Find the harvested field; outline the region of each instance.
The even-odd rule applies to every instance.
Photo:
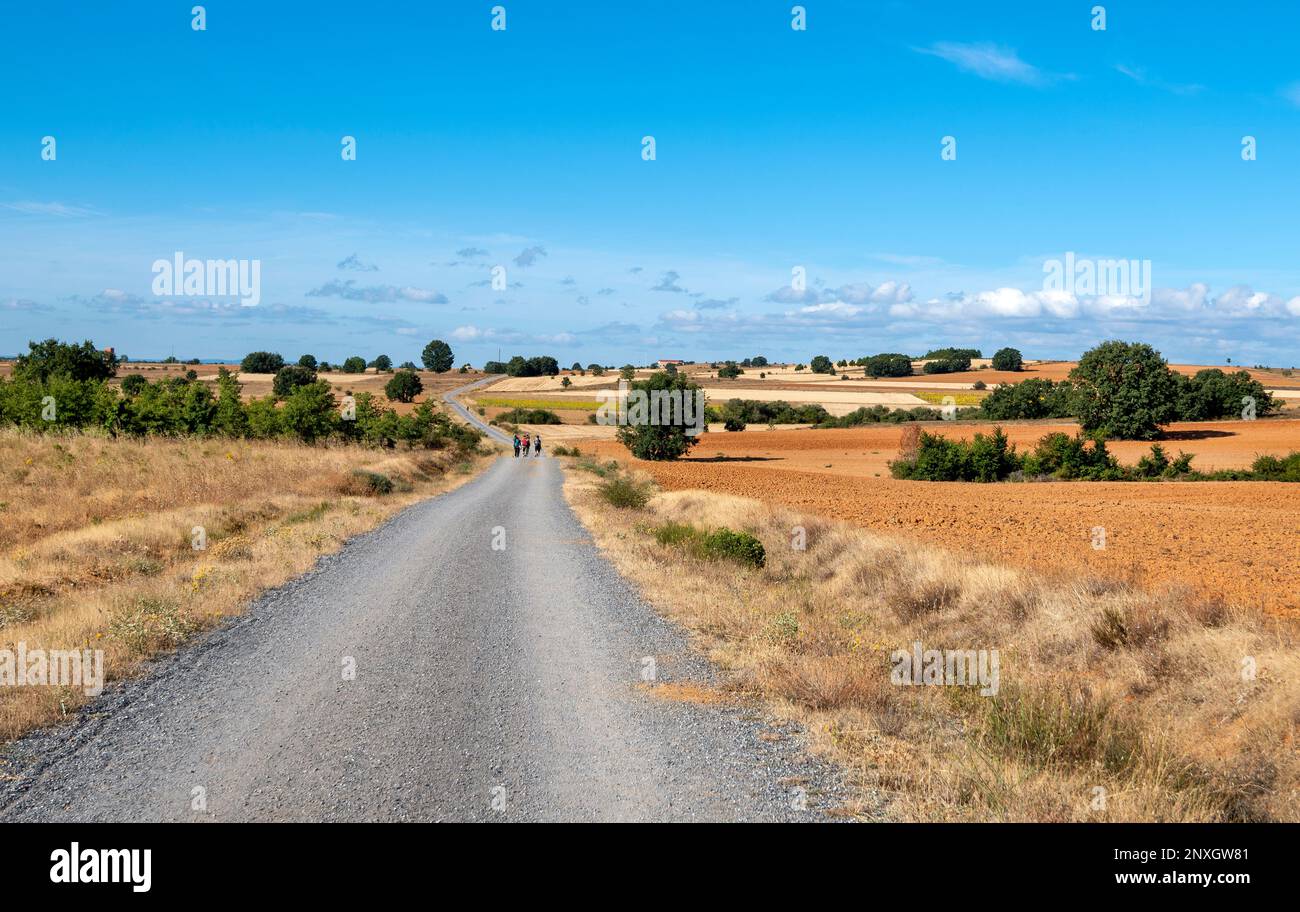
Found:
[[[109,681],[129,675],[154,654],[171,650],[191,635],[239,612],[259,593],[309,569],[320,555],[336,551],[348,538],[374,526],[415,501],[453,488],[470,478],[482,460],[445,451],[388,451],[349,446],[312,447],[294,443],[201,438],[132,440],[75,434],[43,436],[0,430],[0,461],[8,488],[0,505],[0,647],[23,643],[34,649],[104,649],[104,670]],[[0,688],[0,742],[61,718],[85,701],[86,694],[79,688]],[[379,472],[393,487],[387,494],[366,483]]]
[[[977,484],[908,482],[890,479],[887,464],[897,453],[901,426],[873,426],[858,429],[709,434],[688,458],[671,464],[634,460],[617,441],[591,441],[584,451],[638,465],[667,490],[702,489],[751,497],[1043,571],[1087,573],[1137,582],[1148,587],[1189,586],[1245,607],[1300,616],[1300,485],[1256,482],[1174,482],[1128,483],[1072,482]],[[1300,420],[1179,424],[1170,430],[1189,439],[1166,442],[1167,449],[1194,452],[1200,468],[1245,466],[1258,454],[1300,450]],[[1025,423],[1005,426],[1012,440],[1025,447],[1052,430],[1074,431],[1073,425]],[[1134,461],[1147,445],[1118,441],[1111,448],[1122,461]],[[967,437],[989,425],[947,424],[926,429]],[[1106,549],[1092,548],[1092,528],[1106,529]]]

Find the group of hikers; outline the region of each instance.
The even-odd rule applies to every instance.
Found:
[[[522,455],[525,457],[529,456],[530,446],[534,455],[540,458],[542,442],[540,434],[533,435],[530,442],[530,436],[528,432],[524,432],[522,437],[517,433],[514,435],[513,442],[515,457],[520,457],[522,448]]]

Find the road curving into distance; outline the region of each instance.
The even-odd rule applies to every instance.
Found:
[[[561,467],[552,459],[503,457],[470,483],[409,508],[325,558],[308,574],[261,596],[247,613],[158,662],[138,678],[111,687],[69,725],[34,733],[0,752],[0,821],[410,821],[816,820],[842,800],[841,787],[828,769],[805,755],[794,732],[773,737],[771,723],[749,708],[670,701],[649,693],[642,677],[652,657],[659,681],[710,681],[711,667],[691,651],[682,632],[658,617],[601,556],[563,498]]]

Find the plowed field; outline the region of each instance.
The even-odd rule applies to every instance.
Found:
[[[901,429],[895,425],[861,429],[709,433],[689,458],[673,463],[640,462],[615,441],[584,442],[581,449],[632,463],[651,474],[667,490],[698,488],[757,498],[848,521],[886,533],[912,537],[1046,571],[1131,579],[1149,587],[1183,586],[1242,605],[1300,617],[1300,485],[1256,482],[1167,482],[1133,483],[1068,482],[979,484],[908,482],[890,479],[886,463],[896,455]],[[1300,420],[1182,424],[1170,429],[1185,439],[1166,442],[1166,449],[1192,451],[1200,468],[1248,466],[1256,454],[1300,450]],[[1007,425],[1010,437],[1024,448],[1052,429],[1073,432],[1073,425],[1045,424]],[[1115,442],[1111,450],[1124,462],[1134,461],[1147,445]],[[943,432],[964,437],[988,426],[945,425]],[[1105,549],[1093,548],[1093,527],[1105,528]]]

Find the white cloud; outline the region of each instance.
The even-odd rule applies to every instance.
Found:
[[[1019,57],[1016,51],[987,43],[937,42],[926,48],[913,48],[916,52],[941,58],[953,64],[962,70],[993,81],[1039,86],[1051,81],[1052,77]]]

